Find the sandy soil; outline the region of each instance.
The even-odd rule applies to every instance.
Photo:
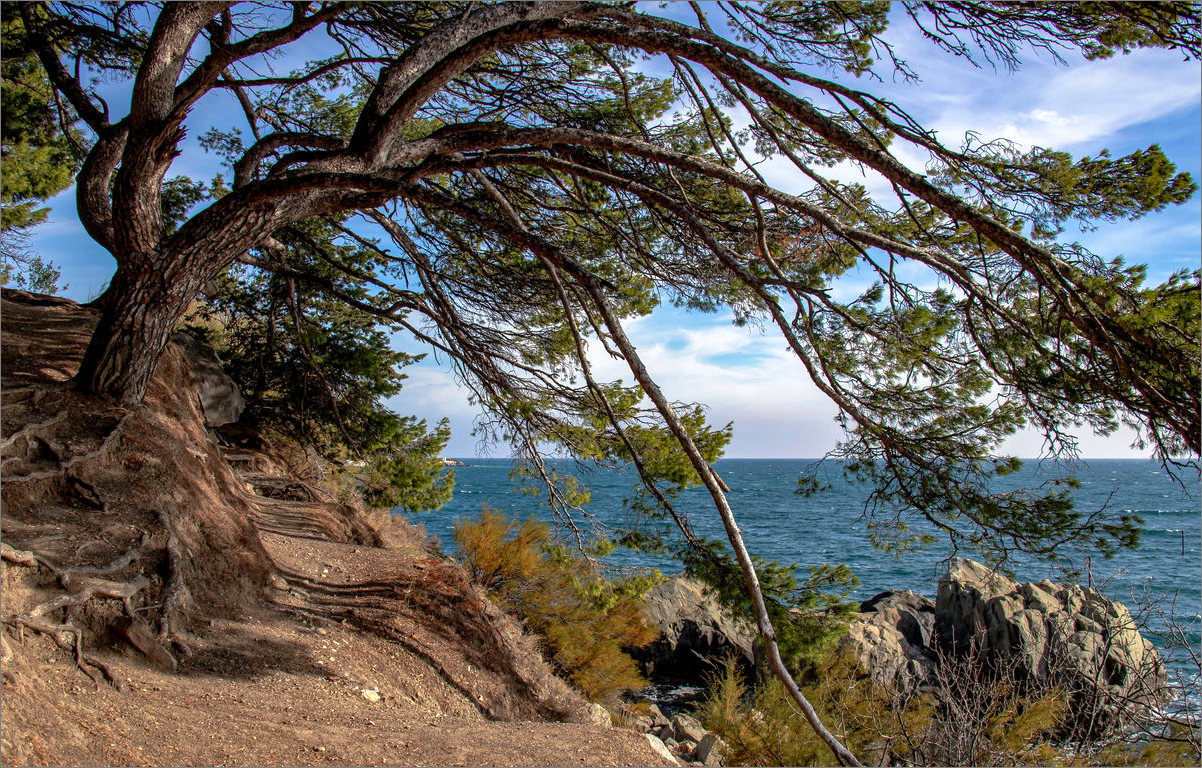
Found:
[[[9,676],[2,690],[4,764],[131,765],[664,765],[637,733],[568,723],[490,721],[425,661],[392,643],[338,623],[308,618],[304,613],[266,610],[241,621],[216,621],[177,673],[158,671],[133,651],[106,655],[114,671],[129,684],[127,694],[91,681],[45,639],[29,637],[24,644],[7,640],[14,657],[3,666]],[[345,572],[362,568],[359,560],[346,559],[353,549],[306,541],[304,547]],[[268,549],[287,548],[285,537],[274,537]]]

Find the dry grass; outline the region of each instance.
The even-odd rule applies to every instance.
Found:
[[[394,514],[384,508],[362,512],[363,518],[368,526],[374,531],[379,541],[379,546],[402,553],[414,558],[438,556],[440,550],[440,543],[436,537],[428,535],[423,524],[410,522],[404,515]]]

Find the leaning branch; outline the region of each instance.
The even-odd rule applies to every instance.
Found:
[[[727,536],[741,568],[756,617],[758,629],[768,651],[770,666],[789,692],[814,730],[828,746],[842,765],[859,766],[860,762],[825,726],[794,680],[780,654],[775,632],[754,566],[718,477],[704,457],[677,413],[647,370],[635,348],[626,335],[620,319],[605,294],[606,284],[551,244],[520,228],[483,215],[459,201],[420,187],[413,187],[406,196],[425,198],[430,203],[452,211],[547,260],[570,275],[585,291],[600,314],[612,340],[621,352],[636,380],[658,411],[709,492],[723,523]]]

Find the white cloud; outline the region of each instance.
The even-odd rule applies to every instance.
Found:
[[[1135,456],[1146,456],[1147,452],[1139,452],[1131,447],[1136,438],[1135,432],[1127,427],[1122,427],[1113,433],[1105,436],[1089,433],[1078,435],[1078,448],[1081,456],[1088,459],[1117,458],[1131,458]],[[1041,456],[1046,450],[1044,436],[1036,430],[1028,428],[1020,431],[1006,440],[1000,449],[1000,453],[1025,458]]]
[[[734,458],[818,457],[830,449],[844,436],[834,420],[837,409],[809,380],[805,370],[775,330],[738,327],[731,324],[729,316],[705,316],[668,309],[668,321],[655,317],[629,321],[625,328],[650,374],[671,401],[704,404],[710,423],[718,427],[734,421],[733,439],[725,455]],[[471,434],[478,409],[471,405],[448,371],[425,364],[408,368],[410,377],[401,395],[390,404],[400,412],[418,414],[432,423],[444,415],[452,421],[453,437],[447,456],[475,456],[480,446]],[[1125,427],[1111,436],[1079,435],[1081,455],[1086,458],[1128,457],[1139,454],[1131,448],[1135,434]],[[633,377],[625,362],[609,357],[595,342],[589,349],[590,362],[597,380],[633,383]],[[1004,442],[999,452],[1025,457],[1039,456],[1045,448],[1042,434],[1028,428]],[[493,449],[494,454],[504,455],[504,445]]]
[[[932,75],[923,70],[924,83],[895,91],[896,100],[937,131],[944,142],[959,142],[969,130],[977,132],[985,140],[1004,137],[1022,144],[1089,151],[1117,132],[1197,105],[1201,88],[1197,63],[1184,63],[1172,52],[1147,50],[1103,60],[1076,63],[1067,68],[1047,62],[1035,62],[1019,72],[1007,75],[966,71],[961,79],[937,67]]]
[[[976,69],[962,60],[933,51],[928,42],[900,28],[898,54],[910,62],[923,79],[916,83],[858,80],[850,84],[894,102],[951,147],[959,147],[970,131],[984,141],[1005,138],[1023,147],[1039,146],[1068,150],[1078,154],[1093,153],[1107,145],[1120,132],[1197,106],[1202,97],[1202,71],[1197,62],[1184,62],[1172,51],[1142,50],[1109,59],[1073,62],[1069,67],[1034,58],[1016,72],[995,72],[990,69]],[[880,174],[847,160],[822,173],[841,182],[862,184],[875,197],[888,205],[894,200],[891,185]],[[789,191],[811,187],[785,158],[773,158],[761,168],[770,181]],[[890,148],[900,161],[916,171],[924,172],[929,158],[926,151],[899,139]],[[834,104],[820,94],[807,90],[798,94],[832,107]]]
[[[809,381],[803,367],[786,347],[785,341],[774,332],[733,326],[727,316],[700,316],[675,310],[665,310],[679,325],[656,318],[643,318],[626,323],[624,327],[653,378],[671,401],[705,404],[711,423],[718,426],[734,421],[734,438],[726,455],[733,457],[785,457],[822,455],[838,438],[834,408]],[[451,419],[453,437],[446,454],[454,456],[475,456],[478,445],[471,433],[478,409],[467,402],[467,394],[457,386],[449,372],[428,362],[405,369],[409,376],[402,393],[389,404],[400,413],[414,413],[432,423],[444,415]],[[624,361],[612,359],[594,342],[588,351],[595,378],[601,381],[621,380],[632,385],[634,378]]]
[[[1202,240],[1202,208],[1199,204],[1199,198],[1195,197],[1187,207],[1171,217],[1151,217],[1119,224],[1103,224],[1094,231],[1078,233],[1073,237],[1094,252],[1110,258],[1122,255],[1128,264],[1149,264],[1148,282],[1159,282],[1176,270],[1199,268],[1201,256],[1198,245]]]

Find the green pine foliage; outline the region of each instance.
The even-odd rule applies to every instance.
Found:
[[[247,398],[249,416],[262,428],[311,447],[341,466],[348,484],[373,508],[401,507],[411,512],[440,508],[453,493],[454,473],[443,466],[441,456],[451,433],[446,419],[431,427],[425,420],[393,413],[386,402],[401,392],[405,368],[422,358],[391,349],[389,328],[374,315],[331,296],[329,291],[261,269],[241,264],[210,286],[208,299],[197,307],[184,327],[211,342]],[[367,252],[336,244],[329,222],[311,222],[290,232],[288,257],[325,276],[331,289],[369,303],[371,294],[363,281],[329,266],[321,249],[336,251],[344,258],[362,261],[372,258]],[[184,178],[164,205],[185,206],[200,193]]]
[[[817,673],[819,661],[836,639],[845,633],[849,618],[857,609],[857,603],[846,598],[859,580],[844,563],[810,566],[806,572],[797,564],[784,565],[753,556],[753,562],[782,657],[787,667],[806,678]],[[676,550],[688,573],[712,587],[720,601],[736,616],[754,617],[753,610],[740,569],[722,542],[702,539],[698,547],[678,546]]]
[[[503,609],[520,618],[529,629],[545,639],[547,658],[591,700],[614,703],[621,693],[647,685],[636,664],[624,649],[646,645],[658,636],[642,615],[641,598],[660,577],[657,571],[619,578],[606,578],[595,563],[552,541],[549,526],[532,518],[520,522],[486,506],[477,520],[458,519],[453,531],[460,554],[473,577]]]
[[[722,738],[730,748],[725,763],[729,765],[769,766],[788,765],[815,765],[829,762],[829,751],[795,709],[783,686],[774,678],[766,680],[753,690],[744,678],[734,659],[728,659],[725,665],[711,680],[706,698],[698,709],[697,716],[704,726]],[[813,696],[812,687],[803,690],[819,713],[819,717],[832,728],[838,728],[823,700]],[[859,744],[847,734],[835,732],[855,754],[863,754]]]
[[[49,210],[43,203],[71,184],[83,154],[81,139],[71,122],[63,125],[45,74],[28,44],[21,18],[9,7],[0,19],[0,145],[3,154],[0,164],[0,281],[35,291],[52,293],[60,289],[60,271],[54,264],[29,251],[26,242],[31,229],[46,220]]]

